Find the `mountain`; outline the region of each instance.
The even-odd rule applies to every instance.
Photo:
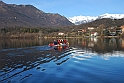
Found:
[[[91,22],[78,25],[79,30],[81,28],[95,27],[99,27],[100,25],[104,25],[104,28],[107,28],[115,26],[119,27],[123,25],[124,25],[124,18],[120,19],[115,19],[107,18],[104,18],[100,19],[96,19],[96,20]]]
[[[88,23],[94,21],[98,19],[106,18],[115,19],[120,19],[124,18],[124,14],[109,14],[108,13],[98,16],[76,16],[68,18],[68,20],[75,24],[75,25],[79,25],[84,23]]]
[[[70,26],[74,24],[72,23],[65,17],[58,14],[46,13],[42,11],[31,5],[21,5],[11,4],[7,4],[2,1],[0,1],[0,28],[4,27],[19,26],[38,27],[51,27],[66,26]]]

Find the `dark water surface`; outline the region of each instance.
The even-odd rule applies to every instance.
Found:
[[[51,42],[55,39],[27,39],[23,40],[15,39],[1,39],[0,42],[0,83],[124,83],[124,40],[120,38],[121,39],[109,38],[105,39],[89,38],[80,38],[76,39],[67,39],[70,43],[69,47],[54,48],[48,46],[49,42]]]

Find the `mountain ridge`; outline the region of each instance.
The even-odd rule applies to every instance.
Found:
[[[83,15],[78,16],[70,17],[67,19],[76,25],[79,25],[84,23],[88,23],[94,21],[98,19],[106,18],[115,19],[120,19],[124,18],[124,14],[112,14],[107,13],[97,16],[81,16]]]
[[[62,16],[61,15],[56,13],[57,14],[50,13],[46,13],[38,9],[32,5],[21,5],[11,4],[7,4],[2,1],[0,1],[0,26],[1,26],[0,28],[5,27],[21,26],[28,27],[51,27],[66,26],[70,26],[74,24],[70,22],[66,17]]]

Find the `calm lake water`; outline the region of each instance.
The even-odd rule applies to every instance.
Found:
[[[49,42],[51,42],[55,39],[4,39],[0,39],[0,83],[124,83],[124,39],[118,38],[108,38],[104,39],[96,38],[80,38],[74,39],[67,39],[70,43],[69,47],[53,48],[48,46]]]

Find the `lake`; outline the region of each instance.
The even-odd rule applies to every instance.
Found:
[[[69,46],[65,47],[58,48],[50,47],[48,45],[51,41],[52,43],[54,39],[44,39],[40,38],[42,39],[0,39],[0,83],[124,83],[124,39],[120,38],[71,38],[67,39],[69,43]]]

